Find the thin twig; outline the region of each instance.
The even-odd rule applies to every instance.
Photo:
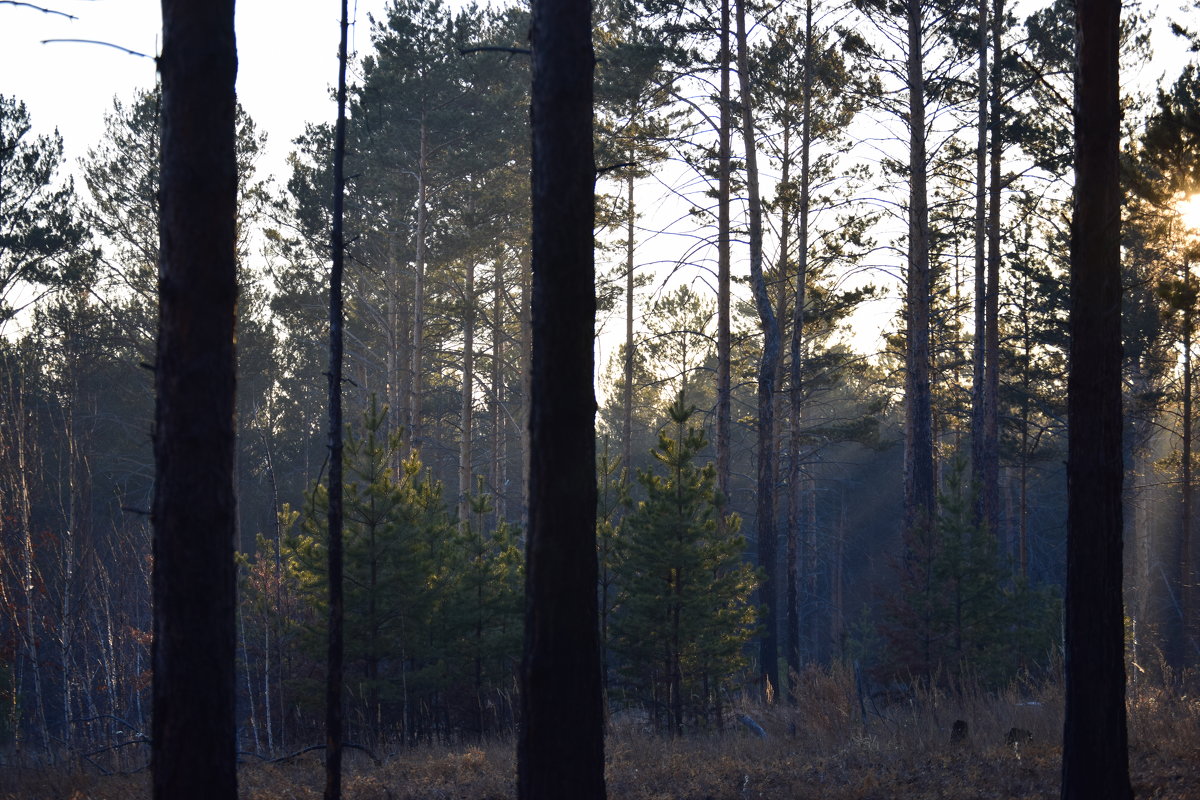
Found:
[[[0,5],[9,5],[28,8],[48,14],[65,17],[71,20],[78,20],[76,16],[60,11],[43,7],[35,4],[18,0],[0,0]]]
[[[134,56],[151,59],[154,58],[146,54],[109,42],[87,39],[49,39],[41,41],[42,44],[59,43],[73,43],[92,44],[110,47]],[[7,0],[2,1],[7,2]]]

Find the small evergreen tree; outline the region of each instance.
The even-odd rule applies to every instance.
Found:
[[[716,521],[723,502],[716,489],[714,466],[697,467],[693,460],[708,445],[701,429],[687,425],[695,407],[685,405],[682,395],[668,408],[670,423],[661,433],[654,455],[665,468],[665,476],[642,470],[638,476],[647,496],[625,519],[618,543],[620,553],[615,570],[620,590],[613,617],[614,651],[621,659],[621,673],[633,697],[649,706],[655,721],[673,735],[681,734],[686,719],[706,723],[712,714],[720,726],[721,696],[737,672],[745,666],[744,648],[755,631],[756,612],[749,601],[756,584],[755,572],[741,559],[746,544],[738,532],[737,517],[728,517],[722,533]]]
[[[452,530],[441,495],[441,485],[429,479],[415,454],[404,462],[398,475],[389,468],[400,445],[399,434],[384,434],[386,411],[373,401],[363,416],[361,432],[351,431],[347,439],[344,489],[346,605],[346,686],[352,711],[349,720],[377,730],[385,719],[396,717],[409,706],[411,682],[397,679],[396,668],[402,673],[438,655],[432,652],[447,572],[443,550]],[[323,607],[327,582],[325,559],[327,489],[317,483],[311,489],[298,534],[287,538],[283,555],[298,578],[300,592],[314,607]],[[307,643],[313,654],[324,651],[324,611],[314,615]],[[301,688],[316,691],[316,684]]]
[[[485,532],[484,521],[492,512],[491,497],[482,492],[483,479],[480,475],[476,494],[469,499],[471,516],[451,539],[444,636],[448,637],[447,666],[462,726],[467,733],[479,736],[506,726],[512,719],[509,691],[513,682],[516,655],[520,652],[522,632],[521,620],[524,576],[522,552],[517,543],[517,530],[503,521],[493,530]]]
[[[886,667],[891,673],[929,680],[937,674],[955,677],[971,673],[987,686],[997,686],[1045,658],[1054,645],[1060,610],[1059,602],[1048,589],[1032,588],[1023,578],[1009,579],[1011,572],[1002,561],[996,539],[986,525],[972,522],[973,493],[969,488],[962,461],[956,461],[948,477],[949,491],[940,498],[940,517],[932,530],[911,532],[906,539],[906,553],[901,565],[901,589],[887,608],[883,633],[887,644]]]
[[[471,498],[469,519],[460,527],[451,520],[440,482],[434,480],[415,452],[394,470],[402,444],[400,432],[386,432],[387,409],[371,401],[360,425],[347,431],[345,474],[345,678],[349,730],[377,738],[394,732],[410,743],[461,734],[479,736],[511,725],[513,671],[520,648],[523,569],[516,530],[503,522],[491,531],[483,526],[492,513],[491,498],[479,491]],[[285,688],[302,713],[320,708],[319,667],[326,637],[326,489],[317,483],[311,488],[303,514],[284,509],[283,526],[300,528],[285,538],[282,549],[284,592],[303,619],[295,628],[285,628],[292,679]],[[275,558],[265,537],[255,560],[247,565],[249,602],[265,607],[271,603],[269,582],[258,573],[271,571],[259,563]]]

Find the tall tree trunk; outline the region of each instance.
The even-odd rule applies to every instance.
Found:
[[[401,327],[400,294],[400,269],[396,228],[395,221],[389,220],[389,230],[387,236],[387,271],[385,277],[386,299],[386,333],[387,337],[385,399],[387,405],[386,428],[389,436],[402,429],[408,418],[406,408],[408,389],[402,383],[401,377],[403,358],[400,345],[407,332]],[[398,476],[400,471],[401,449],[397,448],[392,451],[391,467]]]
[[[343,548],[343,427],[341,387],[343,368],[344,174],[347,87],[346,83],[348,16],[348,0],[341,0],[341,10],[337,102],[333,164],[332,230],[331,235],[332,266],[330,280],[328,397],[329,401],[329,444],[330,454],[328,504],[328,564],[329,606],[327,650],[325,800],[339,800],[341,796],[341,770],[343,750],[344,599]]]
[[[458,515],[459,525],[464,528],[470,523],[470,501],[472,490],[472,456],[471,437],[473,422],[474,398],[474,343],[475,321],[475,260],[468,257],[464,291],[464,337],[461,394],[461,432],[459,462],[459,484]]]
[[[634,285],[635,225],[634,182],[634,171],[628,168],[626,178],[627,203],[626,236],[626,315],[624,366],[622,452],[622,466],[627,476],[632,477],[632,443],[633,387],[635,352],[634,347]],[[632,154],[629,160],[633,161]]]
[[[1003,0],[993,0],[991,27],[993,66],[991,71],[990,158],[990,174],[988,224],[988,261],[986,295],[985,365],[983,407],[983,439],[980,495],[981,501],[982,522],[996,537],[1000,536],[999,467],[999,304],[1001,257],[1000,235],[1001,167],[1003,144],[1000,131],[1002,78],[1001,37],[1004,11]]]
[[[929,217],[926,182],[925,99],[922,56],[924,39],[921,0],[907,0],[910,155],[910,192],[908,274],[907,278],[906,405],[905,511],[904,526],[909,531],[932,526],[935,503],[932,404],[930,378],[930,324],[931,280],[929,258]]]
[[[529,496],[524,653],[520,673],[521,722],[518,743],[518,796],[521,800],[598,799],[605,798],[602,681],[598,635],[596,526],[595,399],[593,386],[595,306],[593,247],[594,203],[592,24],[590,0],[535,0],[532,9],[532,145],[533,294]]]
[[[505,351],[504,330],[504,302],[506,294],[503,270],[503,257],[498,253],[494,263],[493,286],[491,391],[492,397],[492,479],[495,521],[497,525],[507,519],[507,442],[504,406],[505,401],[503,360]]]
[[[162,83],[162,118],[160,192],[159,328],[155,374],[154,588],[152,783],[156,800],[236,798],[235,671],[235,413],[236,233],[235,80],[237,68],[233,0],[162,0],[163,46],[157,63]]]
[[[760,668],[768,685],[776,689],[780,686],[778,662],[778,587],[775,518],[776,455],[775,450],[774,409],[775,381],[780,360],[781,338],[780,328],[764,277],[763,258],[762,204],[760,196],[747,34],[745,0],[737,0],[736,18],[738,47],[738,70],[748,198],[750,268],[751,286],[764,338],[759,364],[757,400],[758,426],[757,502],[758,558],[762,576],[760,585],[763,631],[760,650]]]
[[[1065,610],[1065,707],[1062,800],[1128,800],[1132,795],[1128,769],[1122,591],[1122,535],[1121,294],[1120,237],[1121,195],[1119,169],[1120,118],[1118,53],[1120,0],[1078,0],[1076,6],[1075,191],[1071,246],[1070,367],[1068,381],[1068,529]]]
[[[730,0],[721,0],[720,59],[720,116],[718,136],[718,299],[716,434],[716,474],[717,488],[723,502],[727,502],[730,489],[731,456],[730,452],[731,402],[730,254],[731,238],[730,204],[731,200],[731,160],[730,145],[732,122],[730,79]],[[726,514],[721,512],[718,516],[718,528],[724,529]]]
[[[420,118],[417,209],[415,240],[414,283],[409,381],[410,389],[408,405],[408,442],[407,453],[421,449],[422,361],[425,314],[425,295],[426,241],[428,225],[428,123],[424,109]]]
[[[1176,551],[1176,582],[1179,604],[1171,659],[1180,671],[1189,665],[1193,631],[1191,602],[1192,594],[1191,544],[1192,530],[1192,472],[1191,468],[1193,429],[1192,365],[1193,313],[1190,301],[1191,294],[1190,265],[1185,257],[1183,279],[1183,295],[1189,302],[1181,309],[1182,321],[1183,375],[1182,405],[1181,499],[1180,518]]]
[[[1025,278],[1022,287],[1023,293],[1021,309],[1022,343],[1023,347],[1022,360],[1021,439],[1020,452],[1021,456],[1020,471],[1020,498],[1018,516],[1018,533],[1017,550],[1018,576],[1023,579],[1028,578],[1028,479],[1030,462],[1032,457],[1031,447],[1030,424],[1031,419],[1032,363],[1033,334],[1030,322],[1029,306],[1032,301],[1029,279]]]
[[[974,334],[972,347],[971,464],[972,483],[976,493],[972,516],[975,525],[983,521],[983,496],[985,448],[984,396],[985,392],[986,296],[987,199],[988,83],[989,0],[978,0],[978,107],[975,186],[976,198],[974,228]]]
[[[802,438],[803,381],[804,377],[803,353],[808,255],[808,227],[811,177],[810,156],[812,136],[811,116],[813,87],[812,38],[813,0],[806,0],[802,89],[802,112],[800,152],[801,160],[795,291],[789,350],[790,369],[789,402],[790,424],[788,488],[788,623],[787,661],[790,670],[798,673],[800,666],[800,630],[801,620],[798,586],[797,562],[803,497],[800,457]],[[787,229],[785,220],[783,230],[785,242]],[[786,249],[782,255],[786,267]],[[786,275],[786,269],[781,269],[781,274]]]
[[[532,466],[531,439],[530,426],[531,418],[532,354],[532,303],[533,281],[531,273],[532,264],[523,259],[521,263],[520,326],[521,335],[520,340],[521,407],[520,412],[521,429],[520,444],[521,466],[521,500],[519,521],[522,529],[529,530],[530,488],[529,482]]]

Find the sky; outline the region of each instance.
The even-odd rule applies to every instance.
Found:
[[[15,96],[27,104],[36,134],[59,130],[63,137],[68,173],[102,136],[104,115],[111,109],[114,96],[128,100],[136,89],[150,89],[157,79],[153,60],[97,44],[41,43],[47,39],[85,39],[105,42],[154,56],[161,38],[160,0],[27,0],[31,3],[76,16],[74,20],[28,7],[25,1],[0,0],[0,94]],[[286,181],[286,157],[307,122],[332,121],[335,111],[330,89],[336,79],[340,0],[238,0],[235,7],[239,57],[238,93],[240,101],[260,130],[268,135],[266,152],[258,164],[259,175],[274,174],[281,183]],[[1176,15],[1183,0],[1148,0],[1156,30],[1154,58],[1136,68],[1138,84],[1151,87],[1164,73],[1172,79],[1188,56],[1184,43],[1165,33],[1166,17]],[[366,52],[370,46],[369,16],[382,17],[390,0],[351,0],[350,52]],[[856,326],[861,348],[870,352],[890,313],[885,302],[869,312],[879,320]],[[638,251],[654,261],[661,257],[649,253],[668,248],[667,260],[679,245],[649,235]],[[1020,14],[1048,0],[1024,0]]]
[[[57,128],[63,136],[67,162],[72,165],[102,136],[104,115],[111,109],[114,96],[127,100],[136,88],[151,89],[156,80],[154,60],[96,44],[42,43],[45,39],[85,39],[105,42],[153,56],[161,43],[160,0],[28,0],[33,4],[76,16],[75,20],[0,0],[0,93],[25,101],[36,133],[47,133]],[[239,0],[235,7],[239,56],[238,93],[241,104],[269,138],[265,171],[281,173],[292,140],[302,132],[306,122],[332,120],[336,110],[330,89],[337,79],[339,0]],[[350,51],[368,49],[370,41],[369,13],[381,18],[388,0],[350,0],[351,15],[358,23],[350,30]]]

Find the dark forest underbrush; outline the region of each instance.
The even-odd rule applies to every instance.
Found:
[[[797,707],[748,705],[735,710],[722,732],[696,732],[674,739],[654,733],[643,713],[615,713],[607,741],[609,798],[625,800],[746,800],[750,798],[852,800],[960,798],[1058,798],[1062,699],[1059,685],[1016,685],[1000,693],[987,693],[972,687],[924,690],[873,702],[848,670],[834,669],[800,676]],[[505,800],[515,797],[515,753],[511,739],[383,750],[379,764],[361,751],[348,750],[344,786],[346,800]],[[1200,797],[1200,699],[1141,682],[1130,686],[1130,760],[1135,797],[1177,800]],[[0,799],[124,800],[149,797],[149,772],[103,775],[93,763],[78,759],[53,766],[22,766],[9,760],[0,776]],[[274,763],[250,758],[240,771],[240,796],[249,800],[319,800],[323,792],[323,752],[314,750]],[[764,738],[738,719],[742,714],[762,727]]]

